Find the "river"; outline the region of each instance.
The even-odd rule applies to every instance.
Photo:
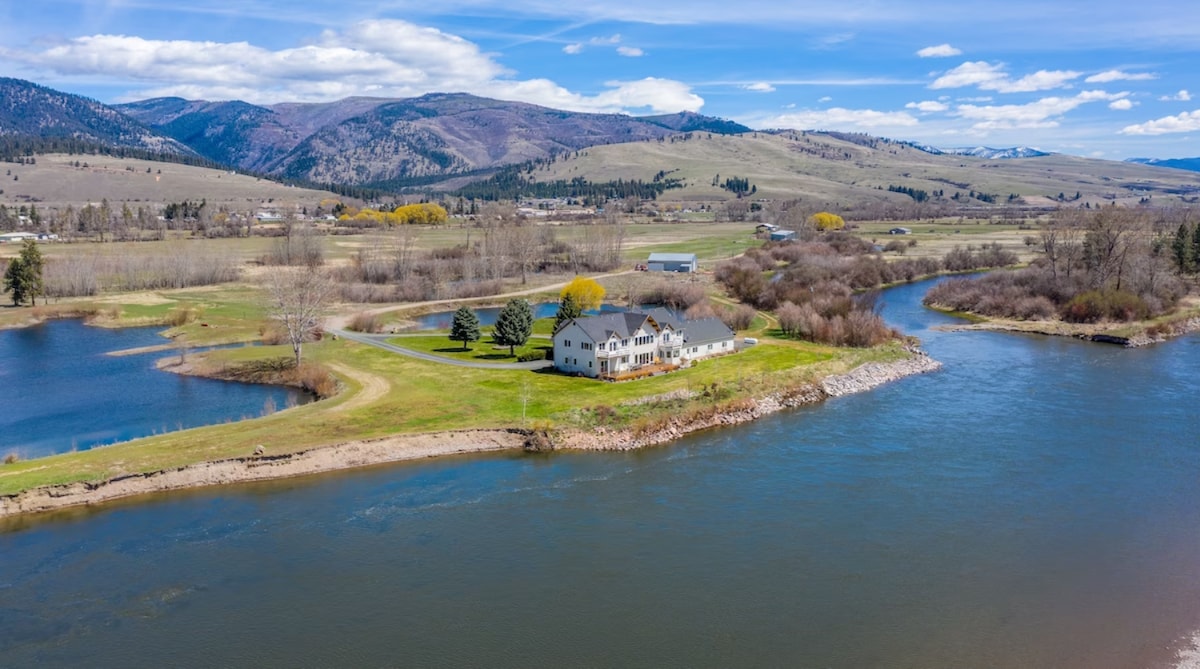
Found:
[[[317,478],[196,491],[11,522],[0,536],[0,666],[231,666],[1062,667],[1173,666],[1175,651],[1200,625],[1200,337],[1137,350],[1039,336],[930,330],[950,319],[919,307],[927,283],[887,290],[884,315],[945,364],[943,371],[640,452],[465,457],[342,473]]]
[[[78,320],[54,320],[30,327],[0,331],[0,453],[0,457],[13,453],[24,459],[98,446],[164,432],[258,416],[272,407],[279,409],[310,400],[308,396],[296,389],[218,381],[157,371],[154,366],[157,359],[179,353],[161,352],[116,357],[104,355],[109,352],[163,344],[167,340],[160,336],[161,327],[107,329],[88,326]]]

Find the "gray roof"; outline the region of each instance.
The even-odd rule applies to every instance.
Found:
[[[645,312],[644,313],[652,318],[661,325],[669,325],[673,330],[678,331],[682,330],[684,323],[684,319],[666,308],[658,307]]]
[[[614,334],[623,339],[631,337],[648,319],[647,314],[627,312],[617,312],[577,318],[572,320],[595,342],[606,341]]]
[[[694,263],[698,257],[693,253],[651,253],[647,262],[683,262]]]
[[[695,346],[727,340],[734,337],[735,333],[718,318],[712,317],[700,319],[684,321],[684,343]]]
[[[683,331],[684,343],[691,345],[700,345],[727,340],[734,337],[734,332],[719,319],[714,317],[692,320],[686,320],[664,308],[658,308],[645,312],[616,312],[572,319],[594,342],[607,341],[613,334],[623,339],[632,337],[635,332],[651,318],[662,326],[668,326],[677,332]]]

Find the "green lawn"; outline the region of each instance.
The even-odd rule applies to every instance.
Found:
[[[391,338],[387,342],[401,347],[454,359],[484,362],[515,362],[520,355],[537,351],[549,351],[553,347],[549,338],[532,338],[523,346],[515,347],[515,354],[510,354],[509,347],[493,345],[490,335],[485,334],[480,341],[470,343],[465,350],[461,342],[450,340],[447,335],[411,336]]]
[[[260,443],[275,455],[332,443],[397,434],[472,428],[520,427],[523,405],[527,424],[588,428],[593,417],[583,408],[601,406],[616,407],[622,419],[655,410],[653,405],[621,406],[631,400],[681,390],[696,390],[716,384],[755,396],[846,370],[869,360],[902,356],[897,347],[866,351],[840,350],[799,342],[765,343],[734,355],[702,361],[690,369],[642,380],[616,384],[546,372],[470,369],[417,360],[351,341],[327,341],[306,346],[306,358],[340,365],[386,381],[384,396],[363,406],[353,400],[362,388],[353,378],[341,377],[346,389],[337,397],[250,420],[183,431],[99,448],[0,466],[0,494],[12,494],[32,487],[78,481],[97,481],[121,475],[247,455]],[[289,355],[286,347],[246,347],[210,352],[209,359],[233,362]],[[438,338],[429,337],[430,345],[443,346]]]

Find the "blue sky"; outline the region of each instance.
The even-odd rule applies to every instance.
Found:
[[[41,0],[0,5],[0,73],[114,103],[171,94],[194,99],[241,99],[257,103],[333,100],[352,95],[408,97],[436,91],[458,91],[573,110],[643,114],[690,110],[736,120],[756,128],[834,129],[926,142],[936,146],[1021,146],[1102,158],[1200,156],[1200,6],[1175,0],[1030,2],[892,1],[793,2],[692,0],[624,1],[503,0],[187,0]]]

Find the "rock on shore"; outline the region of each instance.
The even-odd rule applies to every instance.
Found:
[[[667,419],[661,427],[649,433],[636,434],[633,430],[601,428],[591,431],[578,431],[556,436],[555,448],[583,450],[631,450],[670,442],[692,432],[719,426],[741,424],[785,409],[818,403],[830,397],[838,397],[865,391],[908,376],[936,371],[942,364],[918,349],[911,348],[911,358],[889,363],[867,363],[845,374],[829,376],[817,384],[738,403],[729,408],[698,417],[675,416]]]

